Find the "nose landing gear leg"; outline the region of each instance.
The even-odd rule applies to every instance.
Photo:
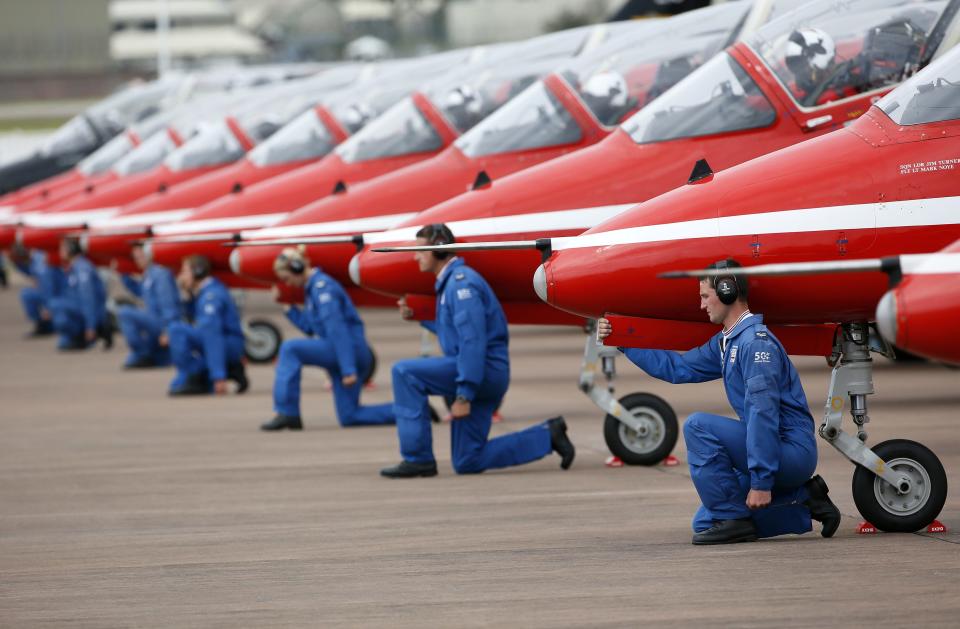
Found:
[[[614,348],[601,345],[595,338],[596,320],[590,320],[586,326],[587,336],[579,380],[579,388],[597,406],[606,413],[604,424],[604,437],[610,452],[629,465],[656,465],[665,459],[674,448],[678,435],[678,426],[676,414],[667,402],[658,396],[647,393],[631,393],[617,400],[614,396],[615,361],[618,351]],[[602,385],[597,382],[600,373],[605,381]]]
[[[947,481],[942,465],[936,455],[922,444],[906,440],[893,440],[882,442],[872,449],[866,446],[867,434],[863,427],[869,420],[867,413],[867,396],[873,393],[871,348],[886,354],[891,349],[864,321],[842,324],[835,342],[834,356],[839,359],[833,369],[825,410],[824,420],[819,429],[820,435],[857,466],[853,478],[853,497],[859,511],[873,525],[884,531],[913,532],[930,524],[940,512],[946,499]],[[847,398],[850,404],[850,412],[858,430],[856,438],[841,428]]]

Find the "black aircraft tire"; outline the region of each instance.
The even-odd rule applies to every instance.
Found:
[[[889,532],[913,532],[924,528],[934,521],[942,509],[947,495],[947,478],[942,464],[933,452],[921,444],[913,441],[897,439],[882,442],[871,449],[886,462],[887,466],[904,473],[912,480],[913,487],[907,495],[900,495],[894,487],[868,469],[857,465],[852,480],[852,490],[854,501],[861,515],[878,529]]]
[[[283,337],[279,328],[270,321],[261,319],[252,319],[247,324],[244,352],[249,362],[256,364],[270,363],[275,359],[279,352]]]
[[[658,396],[647,393],[631,393],[618,400],[623,407],[648,423],[650,431],[647,435],[641,436],[610,414],[606,415],[604,423],[604,437],[607,445],[611,452],[626,464],[652,466],[660,463],[672,452],[678,437],[678,424],[675,412],[667,402]]]

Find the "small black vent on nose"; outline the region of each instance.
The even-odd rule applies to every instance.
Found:
[[[700,159],[695,164],[691,173],[688,183],[689,184],[695,183],[713,175],[714,174],[706,159]]]
[[[488,187],[492,184],[492,180],[485,170],[481,170],[477,175],[474,182],[473,181],[472,189],[475,190]]]
[[[332,194],[336,195],[345,193],[347,190],[347,186],[343,180],[339,180],[335,185],[332,191]]]

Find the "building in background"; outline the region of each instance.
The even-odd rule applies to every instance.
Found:
[[[0,0],[0,99],[6,101],[96,97],[108,92],[117,82],[110,74],[112,67],[110,52],[110,24],[108,16],[109,0]]]
[[[125,70],[156,69],[158,56],[166,45],[171,67],[186,68],[226,63],[247,63],[266,60],[271,53],[264,41],[238,24],[234,4],[226,0],[113,0],[108,7],[112,32],[110,39],[110,53],[117,66]],[[164,39],[159,27],[165,11],[169,26]]]

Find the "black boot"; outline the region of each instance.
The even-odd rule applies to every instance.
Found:
[[[211,393],[211,383],[205,373],[191,375],[187,378],[185,383],[176,388],[169,391],[169,396],[181,396],[206,395]]]
[[[273,419],[261,425],[260,429],[264,431],[279,431],[284,429],[295,430],[302,430],[302,422],[300,416],[290,416],[281,414],[277,414]]]
[[[97,328],[97,337],[103,341],[104,350],[108,350],[113,347],[114,327],[109,318],[103,321]]]
[[[128,370],[139,369],[147,369],[159,366],[157,362],[151,357],[140,357],[124,364],[123,368]]]
[[[432,477],[437,475],[437,467],[435,462],[427,463],[415,463],[404,460],[397,465],[379,470],[382,477],[394,478]]]
[[[40,319],[35,325],[34,329],[25,336],[28,338],[37,338],[49,336],[55,332],[51,321]]]
[[[428,406],[431,422],[437,424],[441,423],[441,419],[435,408],[432,405],[428,404]]]
[[[713,527],[693,535],[692,541],[693,545],[712,545],[745,542],[752,542],[757,540],[755,525],[750,517],[738,519],[724,520],[715,522]]]
[[[834,503],[828,497],[829,488],[821,476],[816,475],[809,480],[804,485],[809,495],[809,499],[803,503],[809,508],[812,519],[822,523],[821,535],[825,538],[833,537],[841,522],[841,513]]]
[[[73,336],[65,343],[67,344],[58,345],[58,350],[69,352],[86,350],[89,346],[83,333],[79,335]]]
[[[561,457],[561,468],[565,470],[569,469],[575,457],[575,447],[567,435],[567,427],[563,416],[559,416],[546,421],[550,432],[552,449]]]
[[[249,388],[249,381],[245,373],[245,365],[241,362],[236,362],[232,363],[229,363],[227,369],[227,378],[236,382],[238,394],[243,393]]]

